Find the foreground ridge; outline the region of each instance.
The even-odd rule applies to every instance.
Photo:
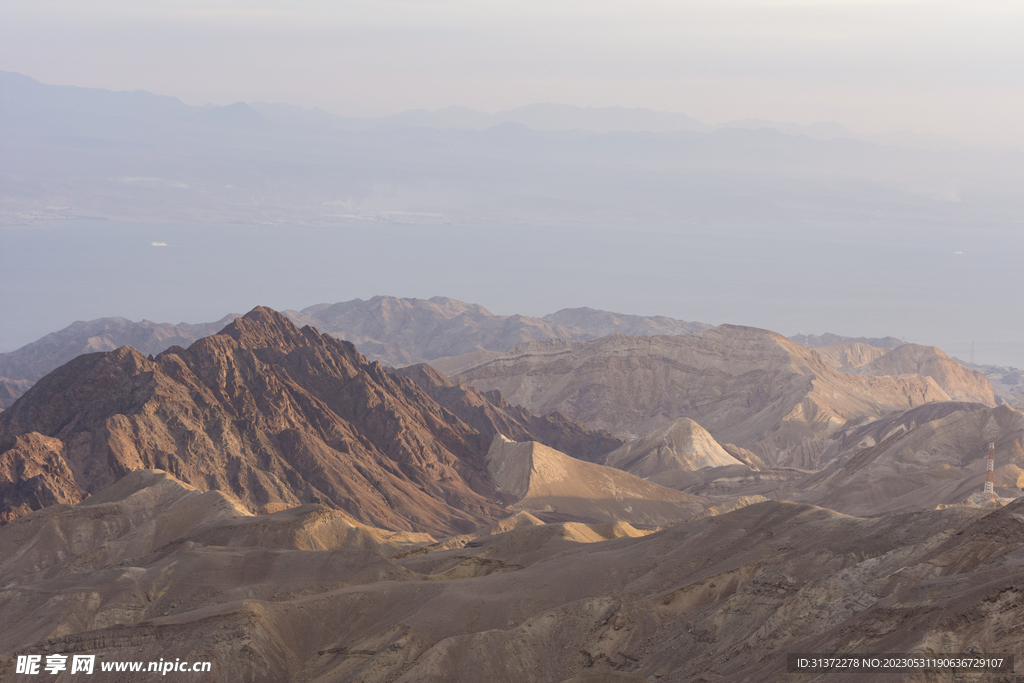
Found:
[[[92,653],[102,661],[150,661],[178,657],[210,662],[217,681],[372,680],[470,682],[511,679],[533,683],[576,680],[713,680],[767,682],[783,678],[787,652],[955,652],[1020,653],[1024,598],[1018,585],[1024,529],[1022,500],[992,512],[959,508],[868,518],[851,517],[808,505],[772,500],[649,533],[621,524],[545,523],[525,512],[485,529],[436,541],[422,534],[397,534],[362,525],[343,512],[312,504],[256,517],[220,491],[199,492],[161,471],[135,471],[85,502],[38,510],[0,528],[0,573],[5,626],[0,635],[0,677],[10,678],[15,654]]]

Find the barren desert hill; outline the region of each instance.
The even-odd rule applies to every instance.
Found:
[[[623,334],[629,336],[675,335],[697,333],[713,327],[705,323],[683,321],[664,316],[645,316],[621,314],[585,307],[563,309],[555,313],[544,316],[543,319],[552,321],[574,331],[576,338],[583,340],[587,338],[594,339],[615,334]]]
[[[602,463],[628,472],[658,485],[692,494],[728,508],[739,503],[747,504],[763,495],[782,498],[778,492],[786,482],[806,476],[807,471],[790,468],[770,467],[754,453],[733,444],[720,444],[701,426],[688,418],[679,418],[644,436],[629,441],[621,447],[605,456]]]
[[[694,496],[657,485],[621,470],[575,459],[537,442],[514,442],[499,434],[495,438],[487,454],[487,467],[498,490],[513,497],[508,509],[526,511],[542,519],[559,520],[569,518],[598,523],[621,521],[636,525],[655,527],[673,523],[695,516],[710,506],[709,502]]]
[[[857,341],[829,346],[821,346],[814,349],[831,367],[848,373],[867,375],[919,375],[932,377],[955,400],[977,400],[984,397],[986,403],[997,402],[992,384],[984,374],[966,367],[961,363],[951,358],[937,347],[914,344],[903,344],[893,349],[870,346]],[[988,394],[993,391],[991,400]]]
[[[848,342],[813,348],[832,368],[849,371],[863,367],[890,351],[890,349],[872,346],[859,342]]]
[[[992,408],[976,403],[947,402],[922,405],[851,429],[831,445],[838,452],[823,469],[782,489],[777,495],[788,499],[809,502],[854,515],[876,514],[957,504],[983,489],[990,438],[996,438],[995,490],[999,496],[1018,498],[1024,486],[1024,414],[1007,406]]]
[[[864,374],[897,376],[902,375],[918,375],[932,377],[949,394],[951,399],[959,401],[976,401],[989,405],[995,405],[995,398],[991,383],[983,374],[966,368],[950,358],[946,353],[936,347],[913,344],[906,344],[881,355],[858,370]]]
[[[366,301],[359,299],[331,304],[319,304],[296,311],[284,311],[295,323],[312,325],[326,333],[352,342],[370,357],[390,365],[403,365],[422,361],[422,351],[429,345],[459,344],[467,326],[480,326],[481,322],[497,319],[491,313],[481,306],[439,296],[428,300],[400,298],[389,296],[376,296]],[[478,330],[470,334],[501,334],[500,330]],[[475,343],[467,347],[459,346],[467,351],[478,348]]]
[[[376,296],[364,301],[360,299],[334,304],[323,304],[285,313],[298,323],[313,325],[324,332],[351,341],[370,358],[392,365],[403,365],[479,351],[505,351],[526,341],[553,339],[589,340],[615,333],[632,335],[669,334],[689,334],[707,329],[710,325],[682,321],[662,316],[642,316],[621,314],[587,308],[568,308],[540,318],[520,315],[502,316],[493,314],[481,306],[442,297],[427,299]]]
[[[746,465],[720,446],[702,426],[687,418],[679,418],[643,437],[630,441],[604,457],[601,462],[643,478],[650,478],[671,470],[697,470],[710,467],[725,467]]]
[[[675,460],[678,453],[699,453],[710,437],[696,438],[690,435],[701,431],[695,427],[681,432],[671,439],[655,438],[671,428],[665,427],[644,438],[633,441],[607,456],[609,465],[628,452],[639,454],[639,459],[622,461],[633,474],[637,465],[652,468],[647,480],[717,502],[756,495],[811,503],[852,515],[877,515],[963,504],[983,488],[989,439],[996,438],[995,487],[997,496],[1011,500],[1021,496],[1024,485],[1024,414],[1008,406],[988,407],[980,403],[946,401],[923,404],[903,411],[895,411],[878,418],[866,416],[852,421],[826,439],[820,459],[824,464],[818,471],[773,467],[751,461],[738,447],[728,443],[721,450],[749,460],[730,464],[711,464],[694,470]]]
[[[894,349],[906,343],[905,341],[891,336],[882,338],[854,337],[825,333],[821,335],[799,333],[789,337],[790,340],[810,348],[815,348],[854,343],[885,349]]]
[[[630,337],[616,335],[589,342],[548,341],[526,343],[498,356],[480,359],[451,378],[483,391],[497,388],[508,401],[538,413],[554,411],[625,438],[646,434],[680,417],[690,418],[709,431],[716,440],[748,448],[772,466],[818,467],[825,439],[851,419],[884,414],[929,402],[949,400],[949,395],[933,378],[920,375],[860,376],[841,373],[830,367],[816,352],[769,331],[740,326],[724,325],[697,334],[681,336]],[[982,403],[993,404],[984,386],[971,383],[956,388]]]
[[[1013,366],[999,365],[977,364],[953,357],[950,359],[971,370],[979,372],[988,378],[1001,402],[1019,409],[1024,408],[1024,370]]]
[[[434,542],[427,534],[402,534],[364,526],[343,512],[318,505],[301,506],[266,515],[254,515],[229,494],[218,491],[202,492],[159,470],[135,470],[79,505],[54,505],[41,511],[34,524],[11,523],[2,528],[3,542],[16,551],[5,554],[0,562],[0,574],[8,578],[97,570],[106,565],[129,564],[162,551],[166,554],[168,544],[182,543],[183,536],[195,544],[232,547],[287,549],[317,551],[344,548],[387,556]],[[101,548],[102,553],[83,553],[82,548]],[[78,554],[77,561],[67,561]]]
[[[475,682],[484,680],[544,683],[632,675],[633,680],[763,682],[783,679],[786,652],[949,652],[1022,653],[1019,625],[1024,617],[1019,580],[1024,534],[1020,502],[992,512],[959,508],[860,519],[804,504],[768,501],[641,535],[599,526],[525,523],[484,535],[465,545],[430,551],[431,543],[364,536],[341,514],[316,505],[255,517],[218,492],[200,493],[159,472],[133,472],[87,505],[58,505],[32,512],[0,528],[0,599],[6,623],[0,634],[0,680],[15,681],[14,654],[93,653],[98,662],[182,659],[211,662],[212,672],[196,680],[260,683],[285,680]]]

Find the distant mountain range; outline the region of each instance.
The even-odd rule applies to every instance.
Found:
[[[809,348],[815,348],[845,344],[860,344],[878,348],[893,349],[905,343],[905,340],[898,339],[890,336],[882,338],[852,337],[827,333],[819,335],[799,333],[788,338]]]
[[[325,332],[352,342],[370,358],[392,365],[403,365],[468,353],[487,351],[504,351],[526,341],[552,339],[590,340],[616,333],[631,335],[662,334],[689,334],[711,328],[708,324],[682,321],[661,316],[636,316],[584,308],[565,309],[539,318],[518,315],[495,316],[481,306],[441,297],[426,300],[377,296],[365,301],[359,299],[335,304],[322,304],[284,313],[298,324],[310,324]]]
[[[833,124],[798,125],[746,119],[712,128],[682,114],[635,109],[533,104],[492,115],[454,107],[431,112],[411,111],[385,117],[346,118],[284,104],[248,103],[202,107],[141,91],[129,92],[47,85],[16,73],[0,72],[0,145],[6,162],[0,172],[8,194],[0,210],[0,223],[19,224],[66,218],[105,218],[203,223],[258,222],[317,224],[371,220],[458,221],[615,222],[741,226],[836,220],[862,214],[895,220],[963,217],[1014,215],[1022,156],[957,149],[941,153],[874,143]],[[972,199],[983,189],[985,202]]]
[[[458,372],[530,341],[563,340],[582,343],[615,334],[633,337],[695,334],[712,328],[709,324],[683,321],[661,316],[636,316],[584,308],[569,308],[541,317],[494,315],[481,306],[444,297],[423,299],[377,296],[370,299],[316,305],[283,313],[297,325],[310,325],[337,338],[352,342],[365,357],[394,367],[432,361],[445,372]],[[35,381],[79,355],[129,346],[146,355],[157,355],[172,346],[187,347],[198,339],[218,332],[239,315],[230,314],[215,322],[198,324],[134,322],[121,318],[107,318],[75,323],[12,352],[0,354],[0,408],[8,407]],[[828,333],[821,335],[796,335],[789,339],[818,350],[829,366],[849,373],[886,375],[907,374],[935,374],[926,360],[897,360],[912,353],[887,355],[888,351],[905,346],[905,342],[892,338],[851,338]],[[1003,390],[1004,399],[1014,402],[1013,395]],[[943,368],[951,362],[941,351]],[[887,359],[871,363],[885,354]]]
[[[954,141],[937,136],[900,131],[881,135],[861,135],[836,122],[801,124],[750,118],[731,121],[713,126],[682,113],[623,107],[587,107],[550,103],[536,103],[501,111],[493,114],[458,106],[452,106],[431,111],[418,109],[387,115],[365,116],[335,115],[321,108],[305,108],[284,103],[240,102],[225,106],[202,106],[186,105],[176,98],[140,91],[108,91],[104,89],[46,85],[19,73],[0,71],[0,102],[8,114],[23,112],[42,114],[64,111],[89,117],[130,118],[143,121],[162,122],[190,120],[199,125],[261,127],[270,123],[286,126],[321,127],[352,131],[378,127],[444,128],[479,131],[508,124],[520,125],[536,131],[584,131],[594,133],[633,132],[637,133],[708,132],[724,129],[770,129],[792,136],[804,136],[815,140],[848,139],[932,149],[954,149],[962,146]]]
[[[552,339],[523,342],[505,352],[485,349],[388,370],[360,355],[352,344],[295,324],[279,313],[260,307],[187,346],[173,345],[147,357],[128,346],[103,351],[115,334],[135,334],[140,341],[158,345],[201,330],[203,326],[96,324],[107,336],[41,379],[0,415],[0,513],[9,520],[53,502],[73,503],[138,467],[166,469],[193,486],[229,491],[248,507],[314,502],[341,509],[363,523],[395,529],[439,531],[496,520],[478,496],[536,514],[658,525],[712,505],[650,489],[621,476],[570,464],[572,459],[619,470],[708,501],[769,495],[814,502],[870,462],[902,491],[905,501],[835,497],[831,505],[860,512],[954,502],[943,482],[956,482],[955,496],[971,489],[978,458],[955,456],[963,449],[981,453],[986,435],[997,436],[1010,458],[997,472],[999,486],[1018,486],[1015,446],[1024,435],[1024,418],[1010,408],[999,408],[987,378],[958,365],[937,348],[904,343],[889,351],[853,342],[813,350],[765,330],[726,325],[679,335],[609,335],[590,340]],[[603,334],[609,326],[632,331],[685,327],[681,321],[620,316],[588,309],[568,309],[543,319],[499,318],[474,305],[447,299],[375,299],[309,307],[304,316],[334,312],[323,319],[418,349],[450,348],[452,343],[508,341],[492,329],[533,333]],[[574,502],[561,488],[570,479],[660,502],[652,506],[603,507]],[[835,350],[862,346],[878,352],[856,364]],[[436,470],[447,484],[436,490],[413,476]],[[933,455],[907,462],[907,445]],[[386,506],[370,491],[385,491]]]
[[[216,322],[193,324],[183,323],[175,324],[146,321],[135,322],[117,317],[75,322],[62,330],[52,333],[13,352],[0,354],[0,378],[36,381],[61,365],[82,354],[113,350],[122,346],[129,346],[146,355],[157,354],[172,346],[188,346],[198,339],[216,333],[237,317],[237,314],[230,314]]]
[[[654,334],[688,334],[710,328],[708,324],[687,322],[660,316],[634,316],[584,308],[568,309],[540,318],[521,316],[495,316],[481,306],[438,296],[427,300],[378,296],[365,301],[360,299],[332,304],[322,304],[284,313],[296,324],[312,326],[335,337],[353,342],[366,357],[391,365],[404,365],[477,351],[503,351],[525,341],[551,339],[589,340],[615,333],[635,335]],[[9,353],[0,354],[0,378],[35,381],[80,354],[110,350],[127,345],[145,354],[157,354],[174,345],[186,347],[196,340],[217,332],[239,315],[231,313],[217,322],[194,324],[155,323],[150,321],[132,322],[122,318],[105,318],[77,323]]]

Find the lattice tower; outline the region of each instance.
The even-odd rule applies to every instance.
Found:
[[[990,441],[988,453],[987,471],[984,489],[984,498],[991,499],[995,497],[994,488],[995,437],[993,437]]]

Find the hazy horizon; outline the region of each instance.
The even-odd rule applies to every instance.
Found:
[[[186,103],[281,102],[342,113],[347,109],[381,113],[460,106],[492,113],[537,102],[681,112],[712,125],[752,118],[808,124],[835,121],[866,135],[903,130],[946,136],[974,145],[1021,146],[1024,137],[1019,121],[1024,102],[1019,64],[1024,63],[1024,6],[1008,1],[918,0],[857,2],[853,0],[734,0],[713,4],[648,0],[625,7],[607,2],[477,4],[462,0],[426,4],[405,2],[300,3],[216,1],[212,4],[107,1],[89,6],[58,0],[42,3],[15,0],[7,5],[0,35],[0,69],[19,72],[49,83],[174,95]]]
[[[348,101],[319,103],[306,106],[288,101],[242,100],[218,103],[189,101],[173,93],[152,91],[144,88],[115,90],[72,83],[45,83],[29,74],[14,71],[6,73],[31,79],[43,85],[122,95],[142,94],[171,99],[188,107],[208,109],[223,108],[245,104],[266,112],[282,106],[286,112],[296,108],[311,116],[322,112],[341,119],[362,120],[390,125],[412,125],[474,129],[478,130],[499,125],[514,114],[525,112],[574,110],[582,116],[592,113],[604,116],[607,122],[600,128],[582,126],[582,130],[597,132],[614,132],[618,130],[632,130],[629,119],[654,122],[658,131],[697,130],[706,132],[734,128],[748,129],[771,128],[792,136],[804,135],[816,139],[849,138],[881,144],[933,150],[980,149],[999,153],[1022,147],[1024,143],[981,143],[921,129],[893,128],[867,131],[849,126],[840,120],[772,119],[756,116],[733,118],[712,122],[699,119],[688,112],[618,104],[603,106],[572,104],[565,102],[526,102],[500,109],[479,109],[456,103],[430,108],[387,109]],[[572,122],[568,119],[565,124],[554,128],[558,130],[572,130]],[[620,121],[624,127],[614,127]],[[550,130],[542,125],[539,130]]]

